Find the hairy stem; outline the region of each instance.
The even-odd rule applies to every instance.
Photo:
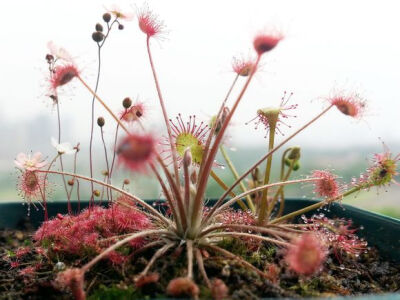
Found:
[[[191,279],[193,278],[193,242],[192,240],[188,240],[186,241],[187,249],[187,262],[188,260],[187,267],[188,271],[187,273],[187,277]]]
[[[279,218],[277,218],[271,221],[270,224],[277,224],[300,215],[319,208],[330,203],[334,202],[362,189],[359,185],[342,194],[336,197],[322,201],[293,212],[285,215]]]
[[[145,269],[141,272],[139,276],[145,276],[158,258],[159,258],[167,252],[171,247],[175,245],[174,241],[165,245],[161,248],[157,250],[146,266]]]
[[[219,252],[228,257],[236,261],[243,266],[251,270],[257,274],[262,277],[266,277],[266,274],[243,259],[241,257],[234,254],[220,247],[214,245],[206,244],[205,247],[210,248],[210,249],[216,251],[214,252]]]
[[[245,237],[252,238],[272,243],[277,245],[286,247],[290,246],[290,243],[271,238],[266,237],[259,235],[247,233],[239,232],[219,232],[215,233],[211,233],[206,236],[210,238],[215,237],[222,237],[226,236],[239,237]]]
[[[156,87],[159,100],[163,115],[167,130],[170,145],[172,154],[174,171],[175,176],[176,184],[178,187],[180,186],[178,166],[177,158],[176,153],[176,147],[172,137],[172,132],[164,102],[159,83],[156,71],[154,65],[150,48],[150,36],[148,36],[146,42],[148,55],[150,64],[154,79]]]
[[[216,116],[215,122],[214,123],[209,133],[209,135],[206,142],[203,154],[203,159],[206,159],[207,156],[209,151],[212,139],[215,133],[217,128],[219,125],[219,121],[226,104],[227,100],[228,100],[231,93],[238,80],[239,76],[239,74],[237,74],[234,79],[224,99]],[[201,164],[200,167],[199,174],[201,174],[205,164]]]
[[[209,176],[214,160],[227,127],[240,102],[244,95],[255,73],[255,71],[260,60],[260,56],[258,56],[253,69],[235,102],[233,106],[222,125],[208,154],[206,160],[201,163],[204,164],[204,168],[201,174],[199,174],[199,182],[197,187],[197,193],[195,197],[192,220],[197,219],[200,212],[199,209],[203,200],[204,195],[206,188]],[[231,188],[230,191],[226,191],[224,194],[228,195],[232,190]]]
[[[169,232],[166,230],[146,230],[148,231],[144,231],[132,234],[132,235],[127,237],[122,240],[119,241],[108,248],[102,252],[82,267],[81,269],[83,272],[87,272],[91,267],[104,258],[112,252],[120,247],[134,239],[146,236],[159,235],[165,234]]]
[[[196,259],[198,267],[199,270],[208,288],[211,289],[211,283],[208,277],[205,269],[202,255],[200,250],[198,249],[196,249],[195,252]]]

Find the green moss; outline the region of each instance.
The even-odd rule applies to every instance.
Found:
[[[100,285],[98,289],[91,295],[86,299],[91,300],[110,300],[119,299],[123,300],[140,299],[150,299],[149,295],[148,297],[143,295],[133,287],[131,286],[125,287],[127,288],[122,288],[115,285],[108,287],[104,285]]]

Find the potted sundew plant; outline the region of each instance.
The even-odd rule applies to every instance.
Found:
[[[147,113],[145,103],[124,98],[119,112],[112,111],[98,92],[100,69],[99,64],[97,80],[93,86],[84,79],[83,72],[68,52],[52,42],[48,43],[49,53],[45,56],[49,72],[49,93],[58,113],[58,138],[51,139],[56,153],[45,160],[40,152],[17,155],[15,162],[19,175],[17,188],[29,207],[38,208],[43,215],[43,222],[26,243],[9,248],[2,258],[2,270],[8,270],[8,276],[16,279],[11,288],[9,283],[2,283],[2,293],[8,297],[15,298],[138,299],[145,297],[184,297],[198,299],[253,299],[267,297],[327,296],[391,292],[399,290],[399,267],[380,258],[377,250],[367,244],[368,231],[365,240],[356,235],[361,224],[354,225],[349,218],[331,218],[322,214],[323,210],[357,192],[395,183],[400,155],[393,155],[385,145],[383,152],[375,155],[371,164],[363,175],[347,184],[338,183],[337,176],[327,169],[317,170],[298,179],[291,179],[292,172],[298,172],[301,153],[300,147],[288,145],[292,139],[329,113],[340,113],[355,119],[362,118],[367,102],[356,92],[336,91],[326,98],[319,113],[293,132],[277,137],[281,127],[298,107],[291,102],[292,95],[285,93],[279,105],[258,109],[253,122],[266,130],[268,151],[243,174],[238,173],[223,144],[226,132],[264,58],[271,51],[278,51],[283,35],[277,32],[261,32],[253,38],[254,56],[232,60],[233,82],[214,117],[200,122],[194,115],[171,117],[168,113],[168,100],[164,99],[152,50],[153,41],[163,34],[165,26],[149,8],[140,9],[135,16],[114,6],[102,15],[102,21],[96,24],[92,38],[98,49],[99,63],[110,34],[117,29],[124,30],[125,22],[135,19],[144,35],[143,44],[146,48],[165,127],[165,133],[155,135],[143,119]],[[61,135],[60,106],[62,87],[73,84],[83,85],[92,96],[90,116],[92,123],[89,144],[90,151],[88,176],[76,173],[76,163],[79,158],[80,144],[73,146],[64,142]],[[160,185],[163,201],[158,204],[141,199],[128,191],[129,179],[118,183],[114,176],[118,164],[132,172],[154,177]],[[312,184],[319,200],[290,211],[285,206],[285,185]],[[66,196],[66,212],[49,215],[51,183],[48,174],[61,177]],[[97,131],[101,136],[106,168],[99,180],[93,170],[93,136]],[[212,179],[225,190],[217,200],[207,203],[205,195],[207,185]],[[229,186],[214,172],[223,164],[234,178],[234,184]],[[102,105],[115,121],[115,125],[105,123],[105,118],[96,115],[95,105]],[[115,135],[109,147],[103,135],[105,126],[115,126]],[[272,173],[272,162],[278,150],[283,150],[278,171]],[[83,195],[78,187],[83,182],[90,182],[90,195]],[[75,157],[73,166],[64,166],[63,158],[66,154]],[[221,153],[225,162],[216,162],[217,153]],[[236,96],[232,91],[234,87],[241,89]],[[75,103],[80,110],[85,103]],[[79,199],[90,199],[85,204]]]

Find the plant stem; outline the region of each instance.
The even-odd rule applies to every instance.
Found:
[[[235,102],[231,110],[227,116],[220,129],[218,135],[217,135],[213,144],[209,151],[207,158],[204,162],[204,167],[203,171],[199,176],[199,181],[197,187],[197,192],[195,197],[193,213],[192,218],[192,222],[199,217],[200,212],[199,209],[203,200],[210,172],[216,155],[227,127],[240,102],[244,95],[254,75],[260,60],[260,56],[258,56],[253,69]],[[233,190],[231,188],[230,190],[223,193],[227,195]]]
[[[207,157],[212,139],[215,133],[215,131],[218,125],[218,122],[220,118],[225,107],[225,105],[233,89],[236,84],[239,77],[239,74],[237,74],[234,79],[224,99],[216,116],[216,120],[213,125],[210,131],[205,145],[203,157],[204,161]],[[200,165],[199,175],[201,174],[204,166],[204,163]]]
[[[93,145],[94,125],[95,111],[95,96],[93,95],[91,106],[91,129],[90,133],[89,154],[90,175],[91,178],[93,178],[93,153],[92,149]],[[102,46],[98,45],[98,65],[97,76],[95,86],[94,93],[97,93],[99,83],[101,66],[101,47]],[[91,182],[91,201],[95,199],[93,197],[94,187],[93,182]]]
[[[261,225],[264,223],[265,218],[267,214],[268,204],[268,189],[264,189],[262,193],[261,202],[259,209],[258,220],[258,224]],[[270,175],[272,163],[272,159],[273,155],[272,154],[268,157],[265,171],[263,185],[268,184],[270,179]],[[276,126],[276,122],[275,124],[270,124],[269,138],[269,142],[268,151],[270,152],[274,147],[274,142]]]
[[[78,79],[88,90],[100,103],[108,112],[120,126],[128,135],[129,133],[129,132],[127,128],[113,112],[105,103],[88,85],[80,76],[77,76]]]
[[[224,145],[220,145],[220,151],[223,156],[225,160],[235,179],[236,181],[239,177],[239,175],[228,154],[223,146]],[[246,196],[247,205],[254,214],[255,212],[255,207],[250,196],[248,196],[250,195]],[[242,192],[246,192],[247,190],[243,182],[240,182],[239,185]]]
[[[146,236],[157,235],[161,235],[169,232],[166,230],[146,230],[148,231],[144,231],[132,234],[132,235],[121,240],[111,246],[102,252],[82,267],[81,270],[84,272],[88,271],[89,269],[99,261],[105,257],[111,252],[115,250],[125,244],[134,239]]]
[[[225,190],[229,189],[228,188],[228,187],[218,175],[212,170],[210,174],[213,179]],[[240,199],[238,199],[237,202],[241,208],[242,210],[247,211],[248,208],[247,207],[244,202]],[[232,192],[230,192],[230,194],[232,197],[236,197],[236,194]]]
[[[55,95],[56,99],[57,114],[58,130],[58,144],[62,143],[61,142],[61,124],[60,107],[59,103],[58,94]],[[65,176],[62,176],[63,184],[66,192],[67,198],[68,213],[71,214],[72,211],[70,201],[70,196],[68,192],[67,184],[65,178]],[[61,171],[64,171],[63,163],[61,154],[60,156],[59,154],[60,165]]]
[[[281,203],[280,210],[284,208],[282,208],[282,204],[284,201],[284,186],[282,186],[278,188],[278,189],[274,196],[274,197],[270,205],[268,206],[266,218],[267,223],[269,219],[273,209],[278,200],[278,199],[281,194]],[[282,156],[280,180],[283,181],[287,181],[290,176],[294,166],[295,160],[291,160],[291,162],[288,170],[284,176],[285,157],[287,153],[292,149],[290,147],[289,149],[285,150]]]
[[[171,148],[172,155],[173,161],[174,171],[176,183],[177,186],[180,187],[180,183],[178,167],[176,152],[176,146],[174,142],[173,141],[171,127],[169,121],[169,120],[165,106],[158,79],[156,71],[154,65],[150,48],[150,36],[148,36],[146,42],[147,50],[150,64],[154,79],[159,100],[163,115],[167,130],[169,141]]]
[[[266,159],[275,152],[288,142],[290,140],[318,119],[333,107],[333,105],[330,105],[315,117],[305,124],[292,134],[290,135],[279,144],[273,149],[266,154],[258,161],[243,174],[234,182],[231,186],[218,200],[214,206],[220,205],[226,197],[237,185],[239,183],[255,169],[259,165]],[[215,208],[213,207],[212,211]]]
[[[297,216],[308,212],[312,210],[317,209],[327,204],[334,202],[362,189],[361,188],[361,186],[356,186],[348,191],[336,197],[322,201],[293,212],[285,215],[279,218],[273,220],[268,224],[275,224],[293,218]]]
[[[120,127],[119,122],[116,127],[115,135],[114,139],[113,156],[113,157],[110,170],[110,175],[109,173],[110,181],[113,173],[113,171],[116,155],[116,148],[118,136],[119,127],[119,125]]]
[[[108,185],[109,184],[111,184],[110,175],[110,171],[108,157],[107,150],[105,142],[104,137],[103,127],[100,127],[101,135],[101,137],[104,149],[105,155],[105,159],[106,163],[107,173],[106,177]],[[107,189],[107,195],[109,196],[108,200],[111,201],[112,201],[112,193],[110,189]]]

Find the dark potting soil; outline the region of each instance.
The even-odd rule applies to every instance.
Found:
[[[250,250],[242,241],[224,240],[221,246],[230,251],[241,256],[256,267],[270,275],[270,279],[262,278],[233,261],[216,253],[203,253],[209,257],[203,260],[210,279],[215,278],[222,279],[229,288],[229,299],[258,299],[262,297],[291,297],[295,298],[315,296],[354,295],[377,293],[398,292],[400,288],[400,266],[380,258],[377,249],[371,249],[357,258],[345,255],[340,257],[340,262],[337,256],[331,255],[326,262],[323,270],[316,276],[308,278],[302,278],[287,270],[282,262],[282,252],[273,246],[265,244],[257,249]],[[1,251],[0,268],[0,299],[73,299],[70,293],[56,289],[52,282],[59,269],[63,269],[64,265],[70,266],[82,264],[82,258],[72,257],[45,258],[32,245],[31,236],[34,229],[26,227],[22,230],[10,230],[0,231],[0,247]],[[134,274],[140,273],[154,253],[154,248],[145,251],[128,262],[121,265],[113,265],[107,261],[102,261],[85,275],[85,286],[88,299],[127,299],[166,298],[165,293],[166,287],[171,279],[186,275],[186,259],[182,249],[177,248],[158,260],[151,270],[152,274],[160,275],[157,281],[150,283],[139,288],[135,287]],[[200,298],[211,299],[210,289],[203,285],[203,281],[195,266],[194,279],[199,285],[201,293]]]

